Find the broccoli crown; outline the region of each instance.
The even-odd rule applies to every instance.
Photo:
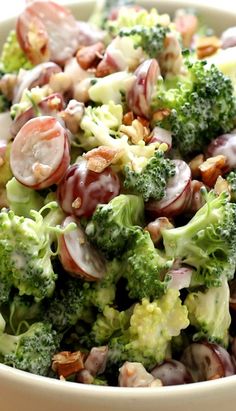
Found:
[[[40,321],[44,316],[44,307],[41,301],[36,303],[33,298],[25,295],[21,296],[17,294],[15,294],[9,304],[9,324],[11,331],[15,334],[21,333],[23,328],[28,328],[28,325],[34,322]]]
[[[58,286],[55,291],[54,298],[50,300],[49,304],[46,311],[46,318],[52,325],[57,331],[64,332],[77,323],[78,320],[82,319],[86,319],[86,315],[89,315],[88,311],[90,304],[88,291],[90,286],[78,279],[69,278],[65,278],[63,282],[63,286]]]
[[[152,58],[157,58],[158,54],[163,50],[164,44],[164,40],[167,33],[171,30],[167,27],[162,26],[159,24],[153,27],[146,27],[139,25],[129,28],[122,28],[119,32],[119,37],[129,37],[133,38],[134,42],[134,47],[136,48],[141,47],[148,56]]]
[[[14,177],[9,181],[7,182],[6,187],[7,197],[9,204],[10,208],[15,214],[19,216],[30,217],[30,212],[32,209],[36,210],[40,210],[44,204],[44,199],[37,191],[30,188],[26,187],[19,182]]]
[[[235,269],[236,237],[236,228],[235,224],[236,214],[236,205],[229,202],[229,197],[227,193],[223,192],[217,197],[213,191],[207,194],[205,192],[206,203],[185,226],[180,227],[168,230],[162,229],[163,241],[167,256],[180,259],[185,263],[195,268],[197,273],[193,275],[192,285],[197,284],[201,284],[209,287],[220,286],[224,277],[232,279]]]
[[[149,233],[140,229],[137,238],[133,240],[132,244],[127,252],[123,256],[124,267],[123,270],[123,275],[127,280],[127,290],[128,288],[130,298],[136,299],[140,300],[145,297],[152,299],[158,298],[165,293],[169,281],[169,277],[165,275],[172,264],[172,260],[168,261],[162,257],[155,247]]]
[[[0,93],[0,113],[4,112],[8,110],[10,106],[10,103],[4,95]]]
[[[2,53],[0,57],[0,66],[2,70],[7,73],[17,73],[21,69],[30,69],[33,67],[31,62],[28,59],[22,50],[18,42],[16,32],[17,31],[13,30],[9,33],[3,48]]]
[[[116,333],[121,334],[129,327],[130,317],[132,313],[132,308],[128,310],[120,312],[112,307],[106,306],[101,314],[99,313],[92,327],[92,337],[95,343],[100,345],[108,343],[110,338]]]
[[[187,306],[190,323],[192,325],[198,330],[194,335],[195,340],[207,338],[210,342],[217,343],[226,346],[228,345],[229,331],[229,327],[231,322],[231,318],[229,310],[229,300],[230,294],[227,279],[224,279],[221,286],[208,289],[204,292],[198,291],[189,293],[184,303]]]
[[[131,192],[142,195],[144,201],[148,201],[150,199],[161,200],[165,195],[165,191],[167,183],[169,178],[175,175],[175,165],[173,161],[169,159],[164,157],[164,152],[160,150],[157,150],[152,158],[148,162],[142,171],[138,172],[134,171],[127,165],[124,169],[125,178],[124,183],[124,187]]]
[[[63,220],[63,214],[59,209],[56,203],[52,202],[43,208],[52,208],[45,218],[37,211],[32,211],[32,219],[16,216],[12,210],[8,211],[4,209],[0,212],[0,302],[7,302],[11,288],[14,287],[18,289],[21,295],[25,294],[33,296],[38,301],[53,294],[56,277],[52,267],[51,258],[53,254],[51,247],[52,242],[55,240],[55,234],[64,231],[59,228],[54,226]]]
[[[230,131],[233,127],[236,114],[236,103],[233,86],[231,80],[220,71],[215,65],[207,66],[204,61],[197,61],[193,63],[187,62],[187,68],[188,72],[187,76],[180,81],[176,78],[176,83],[173,88],[166,89],[165,83],[157,85],[157,91],[153,98],[153,102],[152,107],[154,111],[161,108],[166,108],[170,109],[170,115],[166,117],[163,121],[158,122],[159,125],[172,131],[174,144],[184,156],[194,152],[198,152],[216,136],[221,133]]]
[[[181,330],[186,328],[189,324],[187,309],[181,302],[178,291],[173,289],[168,289],[166,293],[158,300],[151,302],[146,297],[139,303],[135,304],[130,320],[130,327],[120,336],[114,337],[110,340],[109,349],[109,362],[119,365],[126,361],[141,362],[145,367],[150,368],[156,364],[164,360],[166,355],[167,350],[172,337],[179,335]]]
[[[142,198],[134,195],[123,195],[123,194],[114,198],[107,204],[98,205],[91,220],[86,227],[86,233],[90,241],[98,247],[109,258],[119,256],[126,248],[128,244],[136,235],[138,229],[137,225],[141,225],[143,221],[144,211],[144,206]]]
[[[236,202],[236,170],[232,170],[227,176],[226,179],[228,183],[230,188],[231,200],[231,201]]]
[[[5,333],[0,336],[0,353],[2,357],[2,362],[7,365],[9,365],[22,370],[41,375],[47,375],[51,362],[52,355],[56,352],[59,347],[59,338],[54,330],[53,332],[50,324],[41,322],[37,322],[30,326],[28,330],[24,333],[16,336],[7,334]]]

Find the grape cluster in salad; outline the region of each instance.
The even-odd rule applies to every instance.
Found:
[[[0,59],[0,316],[0,362],[31,373],[79,383],[128,387],[157,387],[216,379],[236,374],[236,283],[234,278],[236,265],[236,94],[235,72],[236,28],[232,27],[218,37],[206,27],[192,10],[177,10],[173,18],[154,9],[148,11],[130,1],[101,1],[88,22],[77,21],[69,10],[51,1],[36,0],[29,3],[17,19],[16,26],[8,35]]]

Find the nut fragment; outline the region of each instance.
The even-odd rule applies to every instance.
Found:
[[[221,41],[215,36],[210,36],[208,37],[203,37],[198,39],[196,45],[197,55],[198,59],[203,59],[216,53],[221,46]]]
[[[199,167],[204,161],[204,155],[202,154],[200,154],[195,157],[189,162],[189,166],[191,170],[192,178],[198,178],[202,175],[201,174]]]
[[[84,70],[86,70],[97,65],[102,56],[101,54],[104,52],[105,47],[103,43],[102,42],[98,42],[94,44],[89,46],[83,47],[79,49],[76,55],[76,57],[77,61]]]
[[[100,78],[114,73],[118,71],[117,67],[113,66],[115,65],[110,64],[105,60],[107,59],[103,59],[98,65],[96,69],[96,71],[95,76]]]
[[[145,127],[139,120],[136,119],[132,121],[132,125],[129,126],[123,125],[120,126],[120,132],[123,133],[128,136],[128,137],[134,145],[135,144],[140,143],[138,142],[143,141],[149,136],[150,132],[149,128]]]
[[[37,162],[35,162],[32,166],[32,168],[33,174],[37,182],[40,182],[48,177],[51,173],[52,169],[50,166]]]
[[[149,223],[145,228],[146,231],[148,231],[154,244],[156,244],[160,241],[162,237],[161,230],[164,229],[169,229],[174,228],[173,224],[171,223],[167,217],[160,217],[155,220]]]
[[[218,176],[223,174],[226,167],[227,159],[226,157],[222,155],[217,155],[219,156],[211,157],[209,158],[205,161],[199,166],[199,170],[200,170],[203,183],[207,185],[207,186],[211,188],[215,186],[214,185],[218,177]]]
[[[121,155],[122,155],[122,150],[118,149],[113,149],[106,146],[101,146],[99,147],[91,150],[82,156],[87,160],[87,168],[92,171],[99,173],[100,173],[109,166],[109,165],[114,164],[119,160]]]
[[[53,357],[52,368],[54,372],[56,372],[59,377],[61,377],[61,376],[65,378],[80,371],[80,370],[84,369],[84,359],[85,355],[79,351],[73,352],[65,351],[54,355]]]
[[[123,117],[122,123],[127,126],[133,125],[132,124],[132,123],[134,119],[134,113],[131,111],[130,111],[126,113]]]
[[[214,189],[215,193],[218,195],[219,195],[223,192],[226,192],[230,194],[230,188],[228,182],[227,183],[226,179],[222,178],[222,176],[218,176],[218,177],[215,184]]]
[[[170,110],[170,109],[165,108],[167,109],[160,109],[153,113],[152,120],[152,121],[156,122],[155,121],[159,122],[157,121],[162,121],[164,118],[169,116],[171,111]]]

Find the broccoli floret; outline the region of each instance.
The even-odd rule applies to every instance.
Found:
[[[168,27],[164,27],[159,24],[155,25],[157,26],[147,28],[143,26],[138,25],[131,28],[122,28],[119,32],[119,37],[129,37],[133,38],[134,42],[134,47],[136,48],[141,47],[148,56],[152,58],[157,58],[158,54],[163,50],[164,42],[167,33],[170,31]]]
[[[86,228],[86,233],[90,241],[98,247],[108,258],[112,258],[121,254],[127,247],[129,242],[131,242],[136,235],[137,229],[140,230],[136,226],[142,224],[144,216],[144,206],[142,198],[134,195],[125,195],[121,194],[113,199],[107,204],[98,205],[91,219]]]
[[[236,102],[233,87],[231,80],[222,73],[216,66],[212,65],[209,68],[204,61],[199,61],[192,63],[186,63],[188,74],[179,81],[176,78],[176,83],[173,87],[169,88],[168,82],[159,81],[156,92],[153,97],[152,107],[154,111],[158,109],[170,109],[170,114],[163,121],[155,123],[162,127],[172,131],[174,145],[180,150],[183,155],[188,155],[195,152],[199,152],[216,136],[224,132],[228,132],[233,128],[236,115]]]
[[[52,324],[53,328],[61,332],[65,332],[71,327],[76,324],[78,320],[87,320],[90,316],[91,312],[90,311],[91,306],[89,296],[89,284],[84,282],[79,279],[71,278],[66,278],[63,280],[63,284],[56,289],[53,297],[50,301],[46,311],[46,318],[48,322]]]
[[[28,59],[22,50],[18,42],[15,30],[11,30],[9,34],[3,47],[2,53],[0,59],[0,66],[2,70],[3,71],[7,73],[17,73],[21,68],[24,69],[30,69],[33,67],[31,62]]]
[[[44,307],[42,302],[35,302],[32,297],[23,295],[22,296],[15,294],[9,304],[9,325],[11,330],[14,334],[18,334],[24,331],[25,327],[27,329],[29,325],[35,322],[40,321],[44,316]]]
[[[232,170],[227,176],[226,179],[229,185],[231,197],[231,200],[232,202],[236,202],[236,170]]]
[[[30,213],[32,209],[35,210],[40,210],[44,204],[44,199],[37,191],[24,186],[20,183],[13,177],[6,185],[7,198],[9,203],[10,208],[15,214],[19,216],[30,217]]]
[[[53,354],[55,353],[59,346],[59,338],[48,323],[39,322],[32,324],[25,333],[16,336],[3,333],[0,337],[0,354],[2,357],[2,363],[9,365],[15,368],[30,372],[34,374],[47,375],[51,362]]]
[[[134,306],[134,310],[130,320],[130,326],[122,335],[111,339],[109,345],[109,363],[114,364],[119,366],[126,361],[141,362],[145,367],[149,369],[156,364],[164,360],[172,337],[179,335],[181,330],[186,328],[189,324],[187,310],[186,306],[182,305],[178,291],[173,289],[168,289],[166,294],[159,299],[152,302],[145,298]]]
[[[64,216],[56,202],[52,202],[38,212],[34,210],[31,211],[32,218],[27,218],[16,216],[12,210],[8,211],[4,208],[0,213],[0,301],[4,302],[8,301],[10,290],[14,287],[19,290],[20,295],[24,294],[33,296],[37,301],[52,295],[57,277],[52,266],[51,258],[54,253],[52,249],[52,244],[59,234],[65,231],[56,224],[60,224]],[[46,209],[50,209],[47,215],[43,218],[42,214]]]
[[[207,338],[210,342],[214,342],[226,346],[228,345],[229,331],[229,327],[231,322],[231,318],[229,310],[229,298],[230,296],[228,283],[226,279],[223,279],[221,287],[212,287],[204,292],[198,291],[190,293],[185,300],[184,304],[187,306],[190,324],[196,328],[198,332],[193,335],[194,340],[203,339]]]
[[[157,150],[152,158],[148,162],[142,171],[138,172],[134,171],[127,165],[124,169],[124,176],[125,174],[124,186],[128,191],[135,194],[139,194],[143,197],[144,201],[148,201],[150,199],[161,200],[165,195],[165,191],[167,183],[169,178],[175,175],[175,166],[173,161],[165,157],[163,151]]]
[[[4,112],[8,110],[10,106],[10,103],[4,95],[0,92],[0,113]]]
[[[127,280],[127,290],[128,288],[130,298],[140,300],[145,297],[147,298],[154,299],[158,298],[165,293],[169,282],[169,278],[166,274],[173,262],[170,258],[169,262],[155,247],[149,233],[140,229],[139,233],[130,246],[128,251],[123,256],[123,275]]]
[[[4,330],[5,330],[6,322],[2,314],[0,312],[0,335],[3,334]]]
[[[116,333],[122,334],[129,327],[130,319],[133,310],[133,306],[132,308],[125,311],[120,312],[112,307],[106,306],[101,314],[98,314],[97,318],[92,327],[92,337],[95,343],[100,345],[108,343],[111,337]]]
[[[217,197],[213,191],[209,193],[205,193],[206,203],[185,226],[180,227],[168,230],[163,229],[162,234],[164,245],[167,256],[179,259],[183,262],[195,268],[197,272],[193,274],[191,285],[201,284],[207,287],[216,287],[220,286],[224,278],[232,279],[235,271],[236,258],[236,228],[235,224],[236,218],[236,205],[229,202],[229,197],[227,193],[223,192]]]
[[[106,105],[112,102],[115,107],[119,106],[122,102],[127,89],[134,79],[133,74],[125,71],[120,71],[106,76],[102,78],[97,78],[96,83],[91,86],[88,91],[89,96],[92,101]],[[101,109],[98,106],[97,110]]]

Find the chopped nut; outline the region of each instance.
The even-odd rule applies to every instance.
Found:
[[[102,53],[104,52],[105,47],[103,43],[99,42],[89,46],[83,47],[79,49],[76,55],[76,58],[80,66],[85,70],[86,70],[97,65],[99,61],[102,57]]]
[[[128,112],[123,116],[123,118],[122,123],[127,126],[133,125],[132,124],[132,123],[134,119],[134,115],[132,111]]]
[[[141,141],[143,141],[149,136],[150,132],[148,128],[144,126],[143,125],[141,122],[136,119],[132,121],[132,125],[129,126],[123,125],[120,126],[120,132],[121,132],[128,136],[133,144],[136,144],[140,142]]]
[[[226,166],[227,159],[226,157],[222,155],[217,155],[219,156],[211,157],[209,158],[205,161],[199,166],[199,170],[200,170],[203,183],[207,185],[209,188],[213,187],[219,175],[222,175]]]
[[[73,201],[72,206],[72,208],[79,209],[81,207],[82,201],[80,197],[78,197]]]
[[[80,371],[80,370],[84,369],[84,361],[85,355],[79,351],[73,352],[65,351],[54,355],[53,357],[52,368],[54,372],[56,372],[59,377],[61,377],[61,376],[65,378]]]
[[[202,175],[201,174],[199,167],[204,161],[204,155],[202,154],[200,154],[195,157],[189,162],[189,166],[191,170],[192,178],[198,178]]]
[[[43,163],[35,162],[32,166],[32,170],[35,178],[37,182],[39,182],[47,178],[51,173],[52,169],[50,166],[42,164]]]
[[[221,41],[215,36],[211,36],[207,37],[199,38],[196,45],[197,52],[197,56],[199,59],[203,59],[216,53],[221,46]]]
[[[95,76],[101,78],[99,77],[104,77],[113,73],[117,71],[117,68],[113,65],[109,65],[105,58],[97,65]]]
[[[171,109],[161,109],[157,110],[157,111],[153,113],[152,120],[152,121],[156,122],[154,121],[162,121],[164,118],[169,116],[171,111],[169,110]]]
[[[68,73],[62,72],[61,72],[53,74],[50,78],[49,85],[52,91],[55,92],[59,92],[63,94],[64,93],[68,91],[72,86],[72,79]]]
[[[192,194],[191,201],[186,211],[189,213],[194,214],[204,205],[205,201],[204,197],[201,193],[201,188],[205,186],[204,185],[201,181],[196,180],[192,180],[191,183],[191,190]]]
[[[87,168],[92,171],[99,173],[100,173],[109,166],[109,165],[114,164],[119,160],[122,153],[122,150],[118,149],[113,149],[106,146],[101,146],[99,147],[91,150],[82,156],[87,160]]]
[[[169,221],[167,217],[160,217],[155,220],[149,223],[145,228],[146,231],[148,231],[154,244],[157,244],[161,239],[162,238],[161,229],[170,229],[174,227],[172,223]]]
[[[215,193],[218,195],[219,195],[223,192],[226,192],[230,194],[230,188],[228,182],[227,183],[226,179],[222,178],[222,176],[218,176],[218,177],[215,184],[214,189]]]
[[[145,127],[149,128],[150,124],[150,121],[147,119],[143,117],[139,116],[137,116],[137,120]]]

